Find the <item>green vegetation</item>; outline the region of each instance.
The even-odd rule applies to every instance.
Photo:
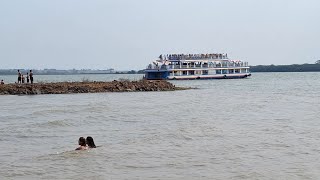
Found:
[[[303,64],[281,65],[264,65],[250,66],[250,71],[253,72],[320,72],[320,60],[316,60],[315,64]],[[42,70],[33,70],[34,74],[41,75],[58,75],[79,74],[144,74],[144,70],[140,70],[136,71],[134,70],[126,71],[115,71],[114,69],[102,70],[92,70],[88,69],[78,70],[74,69],[70,70],[63,70],[49,69],[46,69]],[[16,75],[17,73],[17,69],[0,69],[0,75]],[[27,74],[28,70],[20,69],[20,70],[23,74]],[[87,79],[83,79],[83,83],[84,82],[90,81]]]
[[[84,74],[144,74],[144,70],[134,71],[136,70],[124,71],[115,71],[114,69],[100,70],[96,70],[86,69],[78,70],[74,69],[70,70],[63,70],[51,69],[47,69],[39,70],[33,69],[34,74],[39,75],[65,75]],[[17,70],[19,69],[0,69],[0,75],[17,75]],[[25,74],[30,71],[28,70],[30,69],[21,69],[19,70],[23,73],[21,74]]]
[[[283,65],[263,65],[251,66],[250,69],[251,72],[319,72],[320,70],[320,60],[319,60],[315,63],[317,64],[301,64]]]

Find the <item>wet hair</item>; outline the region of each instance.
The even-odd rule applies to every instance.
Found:
[[[91,148],[96,148],[96,146],[92,137],[90,136],[89,135],[86,139],[86,141],[87,145]]]
[[[80,137],[78,142],[80,146],[86,146],[86,141],[84,137]]]

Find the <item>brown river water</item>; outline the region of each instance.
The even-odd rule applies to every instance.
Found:
[[[166,179],[319,179],[320,172],[320,73],[253,73],[251,77],[246,79],[170,81],[178,86],[193,87],[197,89],[169,92],[137,92],[22,96],[0,96],[0,179]],[[85,78],[92,80],[110,80],[122,78],[139,79],[141,75],[124,76],[120,75],[54,76],[35,76],[36,81],[73,81]],[[74,151],[80,136],[92,136],[98,148],[85,151]],[[15,76],[3,76],[0,78],[14,82]]]

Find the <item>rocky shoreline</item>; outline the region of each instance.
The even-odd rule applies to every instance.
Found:
[[[24,84],[6,84],[0,85],[0,95],[25,95],[48,94],[60,94],[83,93],[87,93],[110,92],[127,92],[150,91],[167,91],[184,90],[190,88],[177,87],[171,83],[166,81],[152,81],[148,80],[130,81],[127,80],[123,81],[117,81],[115,80],[110,82],[68,82],[46,83]]]

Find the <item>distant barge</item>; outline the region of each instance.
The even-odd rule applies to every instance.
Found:
[[[239,60],[232,60],[228,58],[227,54],[215,54],[180,54],[160,55],[158,59],[156,60],[145,69],[145,79],[150,80],[182,80],[205,79],[224,79],[245,78],[252,75],[250,74],[248,62],[243,62]]]

